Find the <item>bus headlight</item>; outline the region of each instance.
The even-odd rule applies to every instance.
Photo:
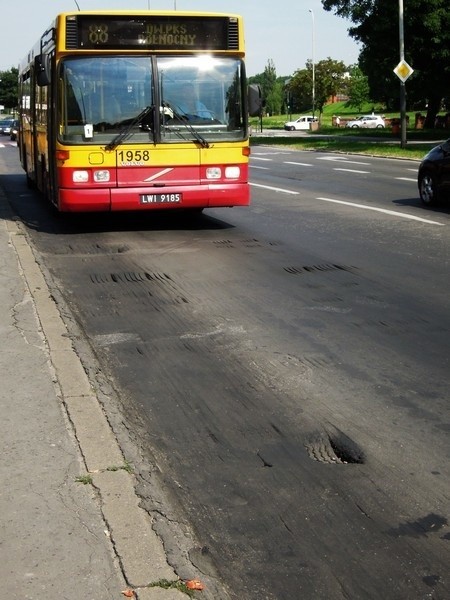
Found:
[[[225,170],[225,178],[230,179],[238,179],[240,176],[240,167],[238,166],[227,166]]]
[[[94,171],[94,181],[97,182],[109,182],[110,180],[110,171],[108,170],[97,170],[99,171]]]
[[[220,179],[222,175],[220,167],[208,167],[206,170],[206,178],[209,179]]]
[[[89,181],[89,172],[85,170],[81,171],[77,171],[79,170],[73,172],[72,177],[74,183],[85,183]]]

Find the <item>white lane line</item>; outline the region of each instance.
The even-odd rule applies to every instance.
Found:
[[[278,192],[294,195],[299,195],[299,192],[294,191],[281,188],[278,188],[259,184],[251,183],[250,184],[251,186],[265,189]]]
[[[251,157],[252,156],[262,156],[283,155],[291,155],[293,151],[282,151],[284,150],[276,151],[267,151],[259,152],[254,149],[252,149]]]
[[[258,166],[254,165],[250,165],[250,168],[254,169],[263,170],[270,170],[270,168],[268,167]]]
[[[371,173],[369,171],[365,171],[353,169],[339,168],[333,168],[334,171],[341,171],[353,173],[362,174],[367,174]]]
[[[414,220],[424,223],[441,226],[445,224],[415,216],[407,213],[403,213],[396,211],[374,207],[369,206],[340,200],[322,197],[317,198],[317,200],[320,200],[349,206],[369,210],[400,217],[407,219]]]
[[[355,161],[351,160],[346,157],[342,156],[325,156],[323,157],[317,157],[317,160],[323,160],[337,162],[344,162],[347,164],[354,164],[358,165],[371,166],[371,163]]]
[[[417,178],[399,177],[394,178],[397,180],[404,181],[408,181],[416,183],[417,182]]]
[[[294,165],[295,166],[299,166],[312,167],[313,165],[308,163],[292,162],[288,161],[284,161],[284,164]]]
[[[255,156],[253,154],[251,158],[254,160],[266,161],[270,161],[271,163],[272,159],[270,158],[266,158],[259,156]]]

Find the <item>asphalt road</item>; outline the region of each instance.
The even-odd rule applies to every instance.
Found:
[[[171,215],[104,215],[70,219],[55,217],[49,208],[26,188],[14,148],[4,148],[12,169],[2,182],[17,213],[27,225],[33,244],[96,354],[101,370],[110,376],[121,399],[120,409],[149,468],[141,472],[143,483],[152,473],[173,499],[173,507],[157,507],[150,494],[144,500],[166,540],[174,565],[180,558],[165,522],[191,523],[200,545],[188,558],[209,574],[214,564],[234,599],[245,600],[450,599],[450,510],[449,309],[450,209],[426,210],[419,203],[415,181],[418,163],[254,147],[251,161],[252,207],[214,210],[194,218]]]

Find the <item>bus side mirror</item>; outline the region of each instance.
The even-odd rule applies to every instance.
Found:
[[[44,57],[41,55],[36,55],[34,61],[34,67],[37,85],[41,87],[48,86],[50,82],[44,63]]]
[[[249,115],[253,117],[261,115],[262,103],[262,96],[261,89],[260,85],[256,84],[250,84],[248,87],[248,101]]]

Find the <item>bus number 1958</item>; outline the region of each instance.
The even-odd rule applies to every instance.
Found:
[[[123,150],[118,152],[118,159],[121,164],[130,165],[137,165],[141,164],[150,160],[150,152],[147,150]]]

